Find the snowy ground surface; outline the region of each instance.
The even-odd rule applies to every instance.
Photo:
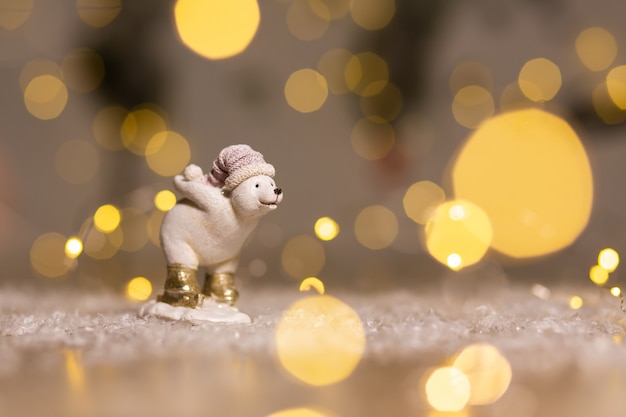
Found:
[[[291,376],[278,362],[274,332],[284,310],[294,301],[309,295],[284,289],[267,289],[244,294],[238,307],[254,319],[251,325],[190,324],[137,316],[139,305],[116,296],[57,292],[44,294],[10,289],[0,290],[0,416],[264,416],[293,407],[319,407],[332,417],[399,416],[579,417],[626,415],[626,347],[622,341],[626,326],[626,317],[615,298],[591,286],[581,289],[553,289],[549,298],[542,299],[532,294],[531,287],[501,287],[467,295],[434,288],[367,294],[332,294],[352,307],[360,316],[367,343],[359,365],[348,379],[328,386],[311,387]],[[495,345],[510,362],[513,375],[510,387],[498,401],[490,405],[469,406],[460,413],[435,414],[424,398],[424,377],[433,367],[442,366],[460,349],[477,341]],[[586,303],[576,311],[568,306],[569,297],[576,292]]]

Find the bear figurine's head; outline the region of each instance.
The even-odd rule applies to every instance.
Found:
[[[264,215],[277,208],[283,198],[282,190],[276,186],[274,179],[266,175],[256,175],[245,180],[230,192],[230,196],[233,207],[237,213],[245,217],[255,217]]]
[[[213,185],[222,188],[223,193],[229,197],[236,212],[245,217],[257,217],[265,214],[277,208],[283,198],[282,190],[276,186],[274,179],[275,170],[273,166],[265,162],[263,155],[246,145],[232,145],[222,150],[215,161],[207,179]]]

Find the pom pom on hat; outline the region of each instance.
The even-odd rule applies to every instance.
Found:
[[[274,167],[270,164],[266,163],[261,153],[253,150],[250,146],[241,144],[227,147],[223,149],[213,163],[213,165],[208,177],[210,183],[215,186],[220,187],[227,191],[231,191],[248,178],[258,175],[264,175],[274,177],[275,173]]]

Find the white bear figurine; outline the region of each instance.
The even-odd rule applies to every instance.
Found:
[[[182,175],[174,177],[174,187],[183,197],[164,217],[161,229],[161,245],[167,262],[168,272],[163,294],[142,308],[140,315],[153,315],[176,320],[226,322],[250,322],[250,318],[233,307],[239,295],[234,285],[234,274],[237,268],[241,249],[259,222],[262,216],[276,209],[283,198],[282,190],[276,186],[273,177],[275,173],[273,166],[265,162],[262,155],[246,145],[233,145],[222,150],[214,162],[210,174],[204,175],[200,167],[192,164],[186,167]],[[206,280],[201,291],[196,276],[198,266],[206,269]]]

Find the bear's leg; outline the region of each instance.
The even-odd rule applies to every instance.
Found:
[[[222,303],[226,303],[233,306],[240,295],[234,285],[234,272],[214,272],[212,273],[207,273],[205,282],[202,291],[205,296],[213,298],[216,301]]]
[[[187,266],[179,263],[167,264],[167,277],[165,282],[163,295],[157,296],[157,301],[169,304],[173,306],[180,306],[194,308],[202,304],[203,300],[203,296],[200,292],[200,288],[196,278],[196,269]]]

